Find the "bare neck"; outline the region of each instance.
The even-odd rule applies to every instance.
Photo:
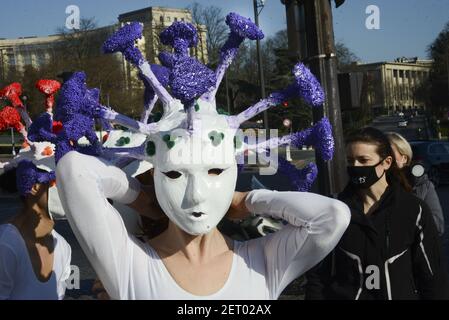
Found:
[[[37,204],[32,206],[23,208],[18,215],[14,218],[12,222],[19,230],[25,239],[31,241],[37,241],[41,240],[50,236],[54,228],[54,221],[51,220],[46,212],[41,209]]]

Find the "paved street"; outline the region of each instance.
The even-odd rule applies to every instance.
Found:
[[[388,132],[390,131],[397,132],[404,136],[408,141],[433,139],[434,137],[428,122],[428,119],[423,115],[414,116],[408,115],[403,116],[380,116],[375,119],[370,125],[384,132]]]

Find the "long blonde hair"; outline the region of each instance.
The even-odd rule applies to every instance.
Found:
[[[395,146],[398,151],[401,155],[405,155],[407,158],[406,166],[410,166],[413,156],[412,148],[408,142],[403,136],[398,133],[394,132],[388,132],[386,134],[391,144]]]

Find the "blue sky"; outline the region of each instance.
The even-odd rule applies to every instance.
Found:
[[[334,11],[335,38],[341,40],[350,48],[365,62],[386,61],[402,56],[412,57],[413,56],[426,57],[426,48],[438,34],[449,20],[449,0],[346,0],[345,4]],[[54,34],[57,28],[64,25],[66,17],[65,8],[69,5],[79,5],[83,17],[95,17],[100,27],[116,22],[118,15],[122,13],[150,6],[161,6],[182,8],[191,4],[194,0],[166,0],[162,1],[136,0],[43,0],[36,1],[25,0],[2,1],[0,16],[0,38],[15,38],[23,36],[38,36]],[[261,27],[268,36],[286,27],[285,9],[279,0],[266,0],[266,6],[261,15]],[[214,5],[222,8],[224,13],[235,11],[243,15],[253,18],[252,0],[196,0],[205,6]],[[380,10],[380,30],[366,30],[365,21],[367,17],[365,10],[368,5],[377,5]]]

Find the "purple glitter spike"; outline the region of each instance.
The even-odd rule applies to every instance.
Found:
[[[56,145],[55,159],[57,163],[68,151],[76,150],[82,152],[85,148],[90,153],[98,152],[99,144],[98,138],[94,130],[95,119],[99,105],[99,89],[88,89],[86,86],[86,75],[82,72],[76,72],[72,76],[63,86],[59,97],[57,111],[59,120],[63,123],[63,127],[61,131],[57,136],[55,143]],[[78,140],[85,136],[90,143],[89,149],[78,145]]]
[[[55,172],[46,172],[37,168],[31,161],[27,160],[22,160],[18,165],[17,169],[16,180],[17,185],[20,195],[25,196],[31,193],[33,186],[38,183],[41,184],[47,184],[56,179]]]
[[[238,49],[241,44],[245,39],[256,40],[260,40],[264,38],[263,32],[249,19],[241,16],[236,13],[229,13],[226,18],[226,23],[229,27],[231,31],[227,41],[221,50],[221,59],[230,63],[235,57],[237,55]]]
[[[169,84],[170,70],[166,67],[159,65],[155,64],[151,64],[151,69],[154,74],[160,83],[165,87],[167,87]],[[151,87],[150,83],[147,81],[145,84],[146,87]]]
[[[229,123],[236,123],[240,124],[250,119],[273,106],[279,105],[283,101],[287,100],[291,98],[301,97],[309,104],[315,107],[321,106],[324,102],[324,93],[323,89],[315,76],[311,73],[309,69],[299,62],[293,70],[295,77],[295,82],[282,91],[271,93],[268,98],[261,100],[256,104],[248,108],[232,119]]]
[[[327,118],[323,118],[317,123],[312,127],[300,132],[295,133],[291,135],[291,142],[295,147],[299,148],[305,145],[310,145],[315,147],[319,152],[323,160],[327,161],[332,159],[334,151],[334,140],[332,134],[332,126]]]
[[[85,94],[83,98],[83,100],[79,101],[80,103],[80,107],[79,112],[84,115],[91,117],[93,117],[96,107],[100,105],[99,100],[100,95],[99,94],[99,89],[95,88],[91,89],[86,89]]]
[[[142,26],[138,23],[133,23],[125,26],[118,31],[106,41],[103,47],[105,52],[114,52],[121,51],[124,55],[126,60],[135,65],[144,76],[147,77],[153,89],[164,104],[168,104],[173,100],[168,92],[159,82],[151,69],[151,67],[145,59],[139,49],[135,46],[134,41],[142,36]]]
[[[334,150],[334,142],[332,134],[332,127],[327,118],[324,118],[312,127],[305,130],[281,137],[273,138],[259,143],[246,146],[245,150],[255,150],[260,153],[267,149],[274,148],[291,143],[291,144],[297,148],[301,148],[303,146],[314,146],[318,151],[323,160],[327,161],[332,159]]]
[[[301,63],[297,63],[294,68],[293,71],[296,81],[296,85],[299,91],[299,96],[303,98],[307,103],[315,107],[323,105],[325,98],[324,90],[317,79],[305,65]]]
[[[41,128],[39,132],[40,138],[41,136],[41,141],[45,142],[46,141],[55,144],[57,141],[57,135],[51,132],[44,130],[46,129]]]
[[[188,56],[188,48],[197,46],[198,42],[198,37],[196,28],[190,23],[179,21],[174,23],[163,31],[160,35],[161,42],[165,45],[169,45],[173,47],[176,53],[182,56]]]
[[[74,151],[75,149],[69,142],[69,141],[65,139],[61,139],[59,135],[58,136],[58,142],[56,143],[55,156],[55,162],[58,163],[61,158],[66,154],[71,151]]]
[[[168,68],[173,68],[176,61],[177,60],[174,54],[164,51],[158,55],[158,57],[162,65]]]
[[[96,144],[97,145],[78,146],[76,150],[81,153],[86,155],[95,156],[100,156],[102,148],[101,149],[100,145]]]
[[[251,40],[263,39],[264,35],[263,33],[250,19],[243,17],[236,13],[229,13],[226,18],[226,23],[230,28],[232,33],[236,34],[243,38],[247,38]]]
[[[91,89],[87,89],[87,94],[90,100],[97,102],[101,101],[100,100],[100,90],[97,88],[93,88]]]
[[[63,122],[68,120],[72,118],[79,110],[79,101],[82,101],[86,93],[86,74],[83,72],[75,72],[69,80],[65,82],[60,91],[59,98],[58,98],[56,111],[54,115],[55,120]]]
[[[136,66],[139,66],[144,60],[143,56],[139,49],[135,47],[135,41],[142,37],[143,26],[139,22],[134,22],[124,26],[111,36],[103,45],[103,51],[106,53],[111,53],[120,52],[124,55],[126,60]]]
[[[29,128],[28,133],[28,140],[32,141],[33,142],[39,142],[48,141],[41,134],[42,130],[46,132],[51,133],[53,125],[53,121],[51,116],[48,112],[44,112],[33,122]]]
[[[216,81],[216,76],[214,72],[195,59],[188,57],[184,57],[179,59],[172,71],[170,78],[170,84],[173,96],[180,100],[185,104],[190,104],[192,100],[193,100],[209,90],[209,89],[215,85]]]
[[[310,163],[302,169],[298,169],[292,164],[286,160],[282,157],[279,157],[279,173],[289,178],[292,185],[296,191],[302,192],[306,192],[310,191],[311,187],[317,176],[318,172],[317,166],[313,163]]]
[[[322,159],[326,161],[331,160],[333,157],[335,144],[332,132],[332,126],[330,123],[328,118],[324,118],[316,124],[314,132],[315,136],[318,141],[317,146],[319,148]]]
[[[243,17],[235,13],[229,13],[226,18],[226,22],[230,28],[231,31],[226,42],[220,50],[220,62],[216,70],[216,76],[217,80],[213,90],[204,97],[205,100],[209,100],[214,97],[221,83],[227,68],[228,68],[237,55],[240,46],[245,39],[256,40],[265,38],[263,32],[249,19]]]
[[[293,70],[293,74],[295,77],[295,82],[282,91],[271,94],[271,96],[276,97],[277,103],[293,98],[299,97],[303,99],[306,103],[314,107],[318,107],[322,105],[325,100],[325,96],[324,91],[322,87],[317,79],[306,66],[301,63],[299,63],[294,66]]]

